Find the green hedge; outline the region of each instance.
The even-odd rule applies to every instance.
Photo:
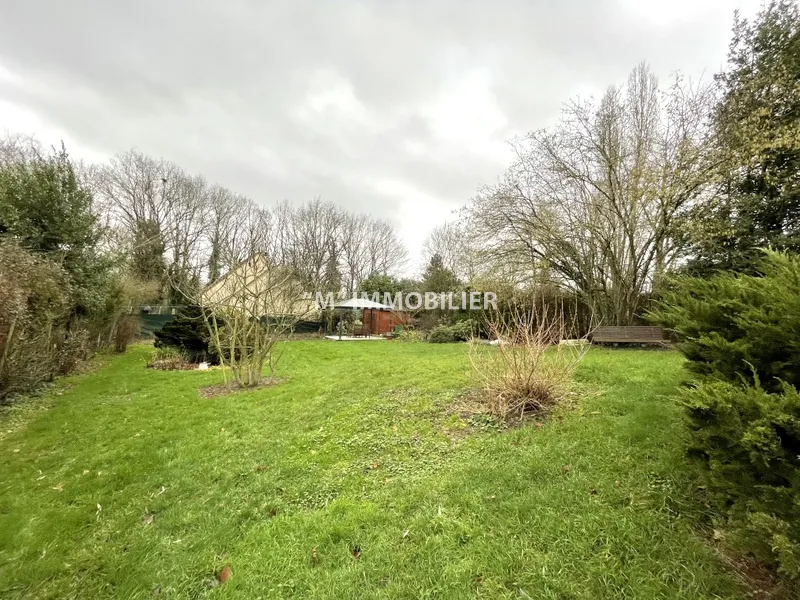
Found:
[[[708,279],[684,278],[674,281],[660,308],[650,318],[673,331],[692,371],[699,376],[694,386],[683,394],[691,431],[689,453],[700,462],[710,498],[716,506],[731,541],[791,579],[800,578],[800,397],[796,389],[800,383],[800,257],[768,252],[757,276],[721,274]]]
[[[723,512],[734,543],[790,577],[800,577],[800,394],[788,384],[781,393],[771,394],[756,386],[745,386],[719,381],[707,381],[699,384],[685,393],[684,400],[689,416],[691,433],[689,453],[701,462],[703,477],[712,500]]]
[[[450,343],[467,341],[472,337],[475,330],[475,323],[471,320],[463,320],[449,326],[441,325],[431,330],[428,336],[428,341],[432,343]]]
[[[665,294],[662,306],[651,314],[653,320],[674,332],[679,341],[679,347],[690,361],[690,369],[697,374],[732,381],[754,384],[756,376],[767,391],[779,391],[784,381],[800,388],[800,258],[768,251],[760,268],[761,276],[749,276],[726,273],[708,279],[684,278],[676,280]]]

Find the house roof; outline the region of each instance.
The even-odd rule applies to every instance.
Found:
[[[336,309],[365,309],[388,310],[392,310],[392,307],[364,298],[352,298],[345,301],[338,303],[333,307]]]

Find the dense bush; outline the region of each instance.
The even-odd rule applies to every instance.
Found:
[[[399,341],[405,342],[416,343],[426,341],[423,333],[419,331],[412,329],[404,329],[398,333],[395,339]]]
[[[136,319],[128,314],[130,305],[148,291],[148,286],[125,275],[111,254],[103,251],[102,239],[104,230],[96,213],[90,188],[83,183],[64,149],[45,152],[35,145],[18,147],[13,145],[4,147],[0,162],[0,358],[0,400],[28,391],[56,375],[67,373],[95,349],[112,346],[122,352],[138,330]]]
[[[691,427],[690,455],[701,461],[710,496],[724,512],[734,543],[791,577],[800,576],[800,394],[788,384],[781,393],[770,394],[756,386],[745,386],[719,381],[708,381],[698,385],[684,394]]]
[[[196,306],[189,306],[180,310],[175,318],[165,324],[161,329],[154,332],[155,338],[155,347],[161,349],[173,349],[179,352],[186,360],[194,363],[207,362],[214,364],[219,364],[219,356],[211,349],[209,332],[200,308]]]
[[[732,381],[745,381],[753,385],[756,375],[766,391],[778,391],[784,381],[800,388],[800,257],[768,252],[760,266],[761,276],[750,276],[725,273],[708,279],[684,278],[676,280],[665,294],[662,306],[650,315],[653,320],[672,331],[677,336],[680,348],[690,361],[689,368],[696,373]]]
[[[428,341],[431,343],[451,343],[456,342],[455,334],[449,326],[441,325],[431,330],[428,335]]]
[[[474,322],[470,320],[461,320],[450,326],[442,325],[434,328],[428,335],[428,341],[432,343],[448,343],[468,341],[472,338],[475,328]]]
[[[77,354],[74,344],[76,340],[75,334],[67,332],[65,325],[69,310],[69,287],[66,283],[66,275],[59,267],[26,251],[12,243],[0,243],[0,401],[15,393],[26,391],[68,369],[66,359]],[[69,350],[67,354],[62,355],[62,349]]]
[[[800,257],[769,252],[759,268],[760,276],[721,274],[706,280],[689,278],[675,280],[662,305],[651,317],[674,332],[693,372],[701,376],[700,381],[684,394],[691,428],[690,454],[700,460],[709,492],[737,545],[792,578],[800,576],[800,398],[796,390],[800,381]]]

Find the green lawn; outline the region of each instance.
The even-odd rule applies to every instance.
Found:
[[[672,395],[682,376],[679,355],[661,351],[591,350],[578,372],[576,405],[543,423],[503,432],[487,420],[466,423],[445,409],[470,381],[466,345],[304,341],[290,343],[278,370],[286,383],[259,391],[207,399],[198,397],[197,387],[219,382],[219,372],[157,372],[144,368],[152,349],[142,345],[105,362],[96,372],[63,380],[51,395],[34,401],[52,406],[48,411],[22,407],[0,418],[0,594],[2,598],[407,598],[737,598],[743,592],[695,531],[697,515],[682,449],[681,413]],[[231,565],[231,579],[220,587],[208,584],[224,565]]]

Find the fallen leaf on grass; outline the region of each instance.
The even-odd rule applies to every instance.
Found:
[[[562,468],[562,472],[566,474],[567,473],[571,472],[571,466],[569,465],[564,465]]]
[[[64,485],[63,483],[59,483],[54,487],[52,489],[63,493]]]
[[[379,466],[377,461],[373,461],[371,467],[373,470],[378,469],[378,465]]]
[[[361,550],[360,546],[354,544],[351,548],[351,553],[354,559],[358,560],[360,558],[361,554]]]
[[[230,579],[231,573],[231,566],[225,566],[218,575],[218,579],[220,584],[224,584]]]
[[[154,519],[154,515],[152,513],[148,513],[150,512],[146,510],[142,517],[142,523],[146,526],[150,525],[153,523]]]

